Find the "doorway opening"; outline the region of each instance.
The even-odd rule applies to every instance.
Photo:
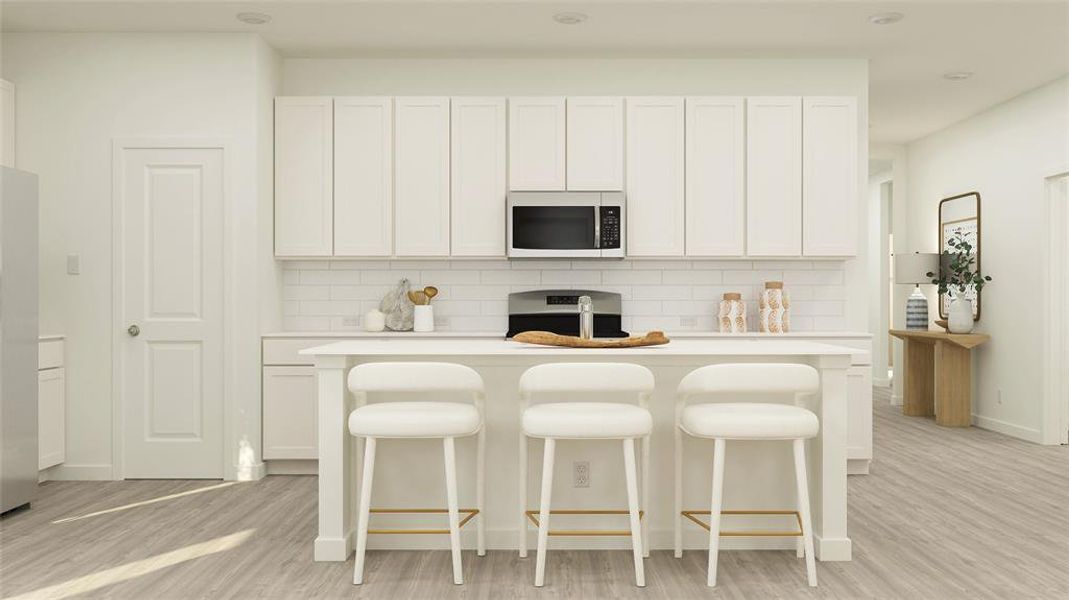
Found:
[[[1047,444],[1069,444],[1069,317],[1064,308],[1064,299],[1069,297],[1069,212],[1069,170],[1047,177],[1046,184],[1048,233],[1047,238],[1047,289],[1045,295],[1047,319],[1047,336],[1044,371],[1046,379],[1043,441]]]

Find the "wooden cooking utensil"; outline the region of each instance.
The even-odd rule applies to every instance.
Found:
[[[527,331],[515,335],[512,339],[519,342],[552,346],[557,346],[577,348],[623,348],[660,345],[667,344],[670,340],[660,331],[652,331],[642,336],[635,336],[619,339],[584,339],[574,336],[567,336],[545,331]]]
[[[429,304],[432,299],[437,295],[438,295],[439,291],[436,287],[432,286],[428,286],[424,288],[423,293],[425,294],[427,301],[426,303]]]
[[[408,296],[411,302],[415,305],[423,305],[428,304],[429,300],[426,295],[423,291],[409,291]]]

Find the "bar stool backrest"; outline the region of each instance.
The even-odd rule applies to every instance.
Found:
[[[744,363],[740,364],[716,364],[698,368],[686,375],[680,383],[677,392],[682,403],[690,396],[702,394],[792,394],[796,403],[804,396],[815,393],[819,388],[819,376],[817,370],[808,365],[788,363]]]
[[[603,393],[633,394],[638,400],[640,405],[645,406],[655,386],[654,374],[644,366],[628,363],[548,363],[533,367],[524,372],[520,379],[519,390],[524,404],[528,404],[534,394]]]

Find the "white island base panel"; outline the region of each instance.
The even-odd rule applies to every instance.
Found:
[[[782,340],[676,340],[665,346],[629,349],[576,349],[535,346],[497,339],[437,340],[347,340],[301,351],[315,357],[318,383],[319,527],[314,549],[316,561],[344,561],[352,553],[361,447],[348,432],[346,423],[353,404],[345,386],[348,369],[359,363],[381,361],[444,361],[470,365],[480,373],[486,384],[486,511],[487,546],[491,549],[517,549],[519,399],[518,378],[528,367],[548,362],[634,362],[651,368],[657,380],[650,406],[655,424],[651,444],[649,528],[652,549],[671,549],[673,542],[673,431],[675,390],[683,376],[698,366],[729,362],[788,362],[810,364],[820,372],[821,389],[807,404],[821,419],[820,436],[806,443],[816,556],[823,561],[851,561],[851,542],[847,534],[847,372],[855,349],[813,342]],[[553,509],[626,509],[622,453],[618,441],[563,441],[558,443],[553,494]],[[373,508],[436,508],[445,506],[444,465],[440,440],[383,440],[376,454]],[[724,510],[796,509],[790,442],[727,442]],[[684,438],[684,510],[708,510],[710,504],[712,441]],[[458,488],[461,509],[475,506],[475,437],[457,440]],[[448,548],[448,535],[369,535],[369,548],[404,549]],[[617,529],[624,527],[625,516],[554,516],[552,528]],[[724,530],[755,529],[781,530],[793,526],[793,518],[727,516],[723,524]],[[630,548],[628,537],[554,537],[551,548]],[[721,540],[723,549],[794,549],[796,538],[728,538]],[[444,527],[444,514],[428,517],[373,515],[372,527]],[[542,443],[532,439],[529,451],[528,509],[537,509]],[[707,549],[708,533],[684,519],[684,548]],[[573,487],[573,461],[590,461],[589,488]],[[474,548],[474,522],[461,531],[464,548]],[[528,528],[529,547],[534,547],[535,529]]]

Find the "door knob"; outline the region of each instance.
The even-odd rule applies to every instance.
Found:
[[[128,327],[127,332],[131,337],[137,337],[140,333],[140,329],[138,325],[134,324]]]

